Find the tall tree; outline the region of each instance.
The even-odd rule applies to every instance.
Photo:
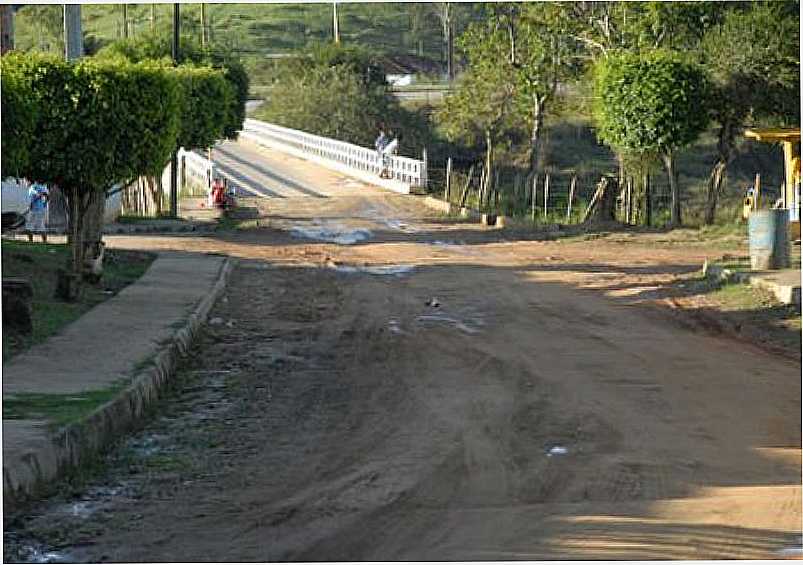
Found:
[[[754,4],[749,10],[728,13],[721,24],[710,29],[702,42],[701,59],[713,83],[710,111],[712,120],[717,124],[717,157],[708,178],[704,223],[709,224],[714,222],[718,200],[722,193],[727,168],[734,156],[737,141],[750,118],[799,126],[800,115],[799,16],[782,3]]]
[[[473,80],[497,80],[489,77],[499,72],[505,75],[504,83],[509,83],[517,111],[529,128],[529,170],[531,175],[537,172],[545,118],[555,99],[560,85],[572,79],[581,67],[578,57],[579,44],[570,34],[573,24],[565,5],[545,3],[531,4],[503,3],[490,6],[484,21],[471,25],[461,37],[460,44],[467,57]],[[477,103],[485,103],[481,97]]]
[[[671,226],[676,227],[682,226],[680,189],[675,168],[675,154],[677,150],[692,143],[708,125],[707,103],[708,89],[706,77],[699,67],[683,60],[678,55],[667,52],[658,51],[645,55],[626,54],[610,55],[596,64],[594,71],[595,101],[594,112],[598,135],[607,143],[618,150],[640,154],[653,153],[662,159],[669,181],[672,199],[671,214]]]
[[[485,146],[484,184],[482,188],[483,194],[489,194],[495,165],[495,148],[504,136],[516,126],[516,105],[515,101],[516,85],[506,67],[492,64],[471,65],[462,78],[456,91],[446,99],[443,105],[436,115],[436,119],[449,139],[462,141],[470,144],[481,143]]]

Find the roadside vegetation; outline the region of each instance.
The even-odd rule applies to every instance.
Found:
[[[520,215],[528,208],[548,220],[550,208],[567,210],[572,176],[582,187],[573,194],[588,198],[602,174],[616,180],[616,219],[631,224],[680,227],[688,217],[693,225],[714,223],[742,133],[748,125],[799,125],[799,20],[797,3],[719,3],[601,2],[597,3],[556,3],[494,4],[485,11],[485,22],[472,24],[457,42],[466,59],[466,68],[455,90],[436,114],[436,121],[446,138],[483,151],[475,160],[476,192],[481,208]],[[581,170],[556,166],[542,143],[550,129],[560,130],[567,121],[581,124],[606,145],[610,158],[605,167],[595,169],[595,180],[581,179]],[[579,144],[562,146],[558,157],[580,153],[579,164],[588,159]],[[783,178],[778,174],[765,184],[773,194]],[[783,171],[779,150],[776,162],[762,172]],[[733,219],[732,209],[724,210],[726,219]],[[700,153],[700,145],[708,145],[708,151]]]
[[[70,256],[70,249],[65,244],[44,244],[5,240],[2,244],[2,269],[4,277],[21,277],[30,280],[33,289],[32,310],[32,335],[22,335],[5,326],[3,334],[3,362],[54,335],[96,305],[112,297],[144,274],[154,258],[151,253],[117,250],[106,251],[106,266],[102,283],[97,285],[88,285],[79,301],[67,302],[55,298],[57,270],[64,267]]]
[[[681,305],[685,308],[697,309],[701,313],[717,323],[721,329],[766,348],[783,352],[793,358],[799,359],[801,344],[801,314],[799,306],[781,303],[770,291],[739,282],[716,282],[709,279],[701,278],[690,287],[698,292],[700,296],[691,298]],[[709,309],[712,314],[705,314]]]
[[[332,41],[333,35],[333,4],[271,4],[206,4],[206,34],[210,42],[225,47],[237,55],[247,67],[255,85],[260,86],[262,69],[270,68],[273,61],[266,56],[304,51],[319,43]],[[343,3],[337,6],[340,40],[345,45],[364,45],[380,56],[411,58],[429,63],[428,67],[439,66],[445,70],[446,33],[444,20],[446,3],[398,3]],[[18,48],[63,53],[61,6],[28,6],[21,8],[17,14],[15,34]],[[123,38],[123,4],[84,4],[82,8],[84,40],[91,53],[113,41]],[[152,31],[169,36],[172,23],[172,4],[130,4],[125,8],[128,36],[133,37]],[[458,36],[471,21],[479,16],[480,9],[478,4],[453,3],[449,7],[449,22]],[[199,4],[181,4],[181,33],[197,38],[201,37],[201,8]]]
[[[97,390],[93,390],[79,393],[61,394],[23,393],[5,398],[3,402],[3,418],[7,420],[25,419],[44,420],[53,431],[70,424],[76,423],[93,412],[96,408],[113,399],[124,386],[124,382],[115,386]]]
[[[15,150],[1,154],[4,174],[58,186],[69,204],[70,255],[67,269],[60,274],[60,298],[67,301],[80,300],[84,278],[99,276],[89,268],[104,253],[101,233],[105,198],[118,185],[127,186],[142,178],[157,202],[162,202],[161,174],[177,146],[203,150],[223,138],[235,136],[243,124],[249,80],[237,58],[223,50],[197,47],[190,41],[184,42],[184,56],[176,69],[169,60],[169,38],[153,34],[109,45],[94,56],[70,62],[56,56],[34,52],[12,52],[2,56],[3,116],[15,116],[2,122],[2,138],[15,140]]]

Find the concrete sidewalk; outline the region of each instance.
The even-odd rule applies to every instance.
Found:
[[[102,447],[127,428],[142,414],[147,404],[158,397],[160,387],[172,372],[178,353],[185,350],[217,297],[223,289],[230,266],[229,261],[221,256],[170,252],[160,254],[146,273],[138,281],[122,290],[118,295],[97,306],[47,341],[16,357],[3,368],[3,401],[28,394],[74,395],[117,387],[120,393],[80,422],[53,433],[45,420],[3,420],[3,472],[5,501],[10,501],[31,493]]]

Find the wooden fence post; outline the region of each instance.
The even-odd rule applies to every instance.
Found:
[[[645,173],[644,178],[644,187],[645,209],[644,220],[647,227],[651,227],[652,213],[651,190],[650,183],[650,177],[649,173]]]
[[[566,221],[567,225],[570,222],[572,206],[576,183],[576,173],[571,179],[568,194],[568,200],[566,217]]]
[[[626,201],[627,205],[626,212],[626,224],[632,224],[632,210],[632,198],[633,194],[632,187],[632,177],[628,177],[626,183]]]
[[[472,164],[469,170],[467,180],[463,189],[460,199],[459,205],[461,207],[465,206],[465,202],[469,191],[474,169],[474,165]]]
[[[447,161],[446,172],[445,186],[444,195],[444,200],[449,202],[451,194],[451,177],[452,163],[452,159],[450,156]]]
[[[499,170],[497,169],[494,175],[494,180],[491,193],[489,196],[489,207],[498,207],[499,195],[498,189],[499,177]]]
[[[487,171],[485,166],[483,165],[480,176],[479,183],[477,190],[477,196],[478,200],[477,204],[477,208],[481,210],[482,204],[483,194],[486,180],[485,179]]]
[[[755,182],[754,186],[755,188],[755,192],[754,209],[759,209],[761,204],[760,199],[761,181],[761,177],[760,173],[756,173],[755,178]]]

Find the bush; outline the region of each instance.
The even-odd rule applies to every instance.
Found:
[[[181,66],[176,71],[181,83],[183,96],[182,107],[181,126],[178,138],[178,145],[187,148],[204,148],[212,146],[217,140],[225,137],[225,129],[228,124],[230,110],[235,93],[231,83],[227,81],[223,72],[206,67]]]
[[[244,67],[235,55],[219,46],[202,47],[196,42],[187,37],[180,37],[180,62],[196,66],[207,66],[222,71],[225,79],[230,83],[233,94],[229,99],[229,104],[222,127],[224,137],[234,139],[242,128],[245,117],[245,105],[248,98],[249,80]],[[171,61],[172,49],[172,39],[165,34],[145,33],[133,38],[115,41],[99,51],[97,57],[102,58],[124,58],[133,62],[148,60],[162,60],[167,63]]]
[[[179,130],[181,91],[178,75],[170,68],[154,61],[135,64],[118,59],[108,60],[84,59],[74,64],[49,55],[14,55],[3,58],[3,69],[12,76],[19,76],[26,87],[24,96],[37,107],[33,133],[35,143],[30,144],[30,158],[18,172],[31,180],[59,185],[76,213],[70,215],[73,273],[79,281],[83,263],[85,216],[89,209],[102,200],[104,191],[117,183],[125,183],[141,175],[158,175],[174,150]]]
[[[639,153],[672,151],[692,143],[708,124],[707,105],[707,81],[701,69],[695,65],[685,62],[675,55],[659,51],[648,55],[625,54],[613,55],[598,62],[595,68],[594,79],[595,87],[594,114],[600,138],[615,148]]]
[[[82,60],[77,63],[66,62],[55,56],[16,55],[4,57],[3,63],[24,79],[29,86],[27,97],[38,107],[30,162],[22,173],[34,180],[68,186],[85,187],[89,190],[102,189],[144,173],[158,171],[169,158],[178,133],[180,92],[177,78],[163,65],[154,62],[135,64],[113,61]]]
[[[258,114],[258,118],[283,126],[364,146],[371,147],[377,134],[377,128],[389,115],[390,100],[384,88],[368,86],[359,75],[346,67],[315,66],[296,74],[286,73],[273,88],[269,99]]]
[[[278,61],[271,75],[273,83],[265,103],[256,114],[258,118],[287,127],[371,148],[381,126],[399,137],[399,152],[406,155],[417,155],[432,142],[428,123],[425,116],[403,109],[389,90],[383,71],[372,54],[358,48],[325,45],[314,47],[304,55]]]
[[[2,84],[0,91],[2,114],[2,137],[3,141],[0,166],[4,177],[13,176],[20,176],[21,171],[27,169],[30,159],[30,153],[34,140],[37,110],[35,101],[30,95],[30,86],[21,72],[19,54],[11,54],[0,61],[0,72]]]

